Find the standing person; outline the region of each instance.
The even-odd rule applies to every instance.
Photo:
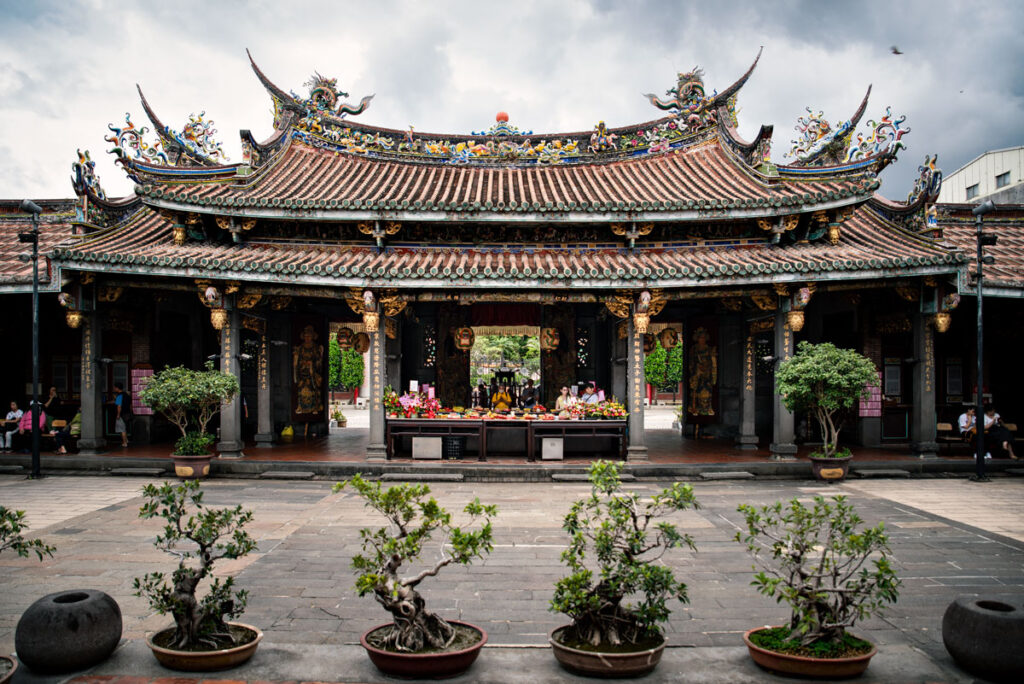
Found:
[[[1000,414],[997,413],[992,405],[984,406],[985,413],[984,428],[986,436],[986,443],[990,442],[1001,447],[1011,459],[1018,459],[1013,450],[1013,436],[1009,429],[1002,422]]]
[[[537,403],[537,391],[534,387],[532,378],[525,381],[525,386],[520,395],[520,406],[525,409],[532,409]]]
[[[22,417],[23,413],[18,407],[16,401],[11,401],[10,406],[10,410],[7,414],[4,429],[0,446],[5,451],[10,451],[12,447],[12,437],[18,430],[18,423]]]
[[[128,447],[127,422],[131,415],[130,396],[125,392],[122,383],[115,383],[114,387],[115,391],[115,406],[116,410],[115,425],[115,432],[119,433],[121,437],[121,447],[124,448]]]
[[[497,411],[507,411],[511,408],[512,400],[508,392],[506,385],[503,384],[498,386],[498,390],[491,398],[491,404],[493,409]]]

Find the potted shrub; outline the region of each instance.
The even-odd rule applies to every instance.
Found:
[[[687,603],[686,585],[678,580],[669,566],[659,562],[669,549],[685,546],[695,550],[693,539],[664,518],[671,513],[699,507],[690,486],[677,483],[642,502],[637,494],[622,492],[618,464],[601,460],[590,465],[591,496],[574,502],[562,525],[571,539],[561,558],[572,573],[557,582],[550,610],[568,615],[573,623],[553,630],[549,639],[558,662],[567,669],[578,674],[612,677],[639,676],[656,668],[666,644],[659,625],[669,619],[668,599],[674,598]],[[635,606],[623,602],[631,594],[641,598]]]
[[[35,553],[41,562],[45,556],[53,556],[56,547],[45,544],[41,539],[26,539],[23,534],[28,527],[25,521],[25,512],[17,510],[10,509],[0,505],[0,553],[9,549],[14,550],[20,557],[28,557],[30,553]],[[5,684],[12,679],[17,666],[17,660],[8,656],[0,655],[0,684]]]
[[[813,344],[801,341],[795,355],[779,364],[775,374],[777,389],[786,408],[791,411],[809,412],[817,419],[823,442],[821,451],[810,454],[813,472],[818,480],[840,481],[846,477],[851,457],[850,450],[838,448],[838,437],[842,422],[837,414],[850,409],[858,399],[867,397],[868,387],[878,385],[878,372],[872,361],[853,350],[839,348],[830,343]]]
[[[150,377],[146,386],[139,391],[140,400],[163,415],[180,430],[181,436],[176,443],[173,455],[176,474],[183,479],[207,476],[210,466],[210,447],[215,439],[207,431],[208,422],[219,412],[222,403],[232,400],[239,391],[239,382],[235,376],[215,370],[211,362],[207,362],[205,370],[197,371],[181,367],[166,368]],[[195,425],[198,429],[189,429],[190,425]]]
[[[868,529],[847,499],[838,495],[829,500],[817,495],[812,505],[805,505],[797,499],[760,507],[743,504],[737,509],[743,514],[746,530],[738,532],[735,538],[753,554],[757,571],[752,582],[758,591],[790,606],[790,620],[785,626],[756,628],[745,633],[744,640],[755,663],[773,672],[830,678],[856,676],[864,671],[876,650],[873,645],[846,632],[857,621],[881,613],[886,604],[897,601],[899,581],[888,559],[889,548],[883,522]]]
[[[179,559],[178,566],[168,579],[163,572],[150,573],[134,580],[135,595],[145,597],[158,613],[172,615],[175,625],[147,637],[147,642],[160,664],[172,669],[192,671],[212,671],[233,667],[250,659],[262,638],[262,632],[255,627],[226,620],[242,615],[249,596],[247,590],[234,590],[234,578],[214,578],[201,600],[196,595],[198,586],[210,577],[216,560],[242,558],[256,548],[256,543],[242,527],[253,519],[252,512],[240,507],[214,509],[203,506],[203,493],[196,479],[177,484],[145,485],[143,493],[147,500],[140,509],[140,519],[163,518],[165,522],[163,533],[156,536],[154,545]]]
[[[341,428],[347,427],[347,418],[340,409],[336,409],[338,410],[333,411],[331,415],[336,427]]]
[[[357,474],[349,480],[336,484],[334,490],[339,491],[349,485],[363,498],[366,506],[380,513],[389,524],[378,529],[365,528],[360,531],[363,550],[352,559],[352,566],[357,575],[356,590],[361,597],[369,594],[394,617],[392,622],[374,627],[362,635],[361,642],[373,663],[384,673],[404,677],[431,678],[452,676],[469,668],[488,639],[485,630],[468,623],[444,619],[426,609],[424,599],[418,591],[419,584],[452,563],[467,565],[491,551],[493,534],[491,520],[497,513],[497,506],[481,504],[477,498],[463,509],[470,519],[465,527],[452,525],[452,516],[432,498],[426,484],[401,484],[382,489],[381,482],[370,483]],[[399,575],[404,566],[417,564],[427,543],[436,531],[442,537],[437,560],[406,576]],[[478,529],[468,529],[481,519]]]

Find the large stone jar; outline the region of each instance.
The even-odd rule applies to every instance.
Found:
[[[1018,597],[993,595],[980,597],[972,596],[959,597],[947,607],[942,623],[943,642],[947,650],[960,667],[974,675],[995,682],[1019,682],[1024,671],[1024,652],[1020,649],[1024,640],[1024,604]]]
[[[38,599],[23,613],[16,627],[15,644],[19,660],[36,673],[53,674],[77,671],[99,663],[109,657],[120,641],[122,630],[121,610],[112,597],[98,590],[83,589],[53,593]]]

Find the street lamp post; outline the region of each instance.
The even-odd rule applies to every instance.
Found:
[[[970,479],[980,482],[990,481],[985,472],[985,454],[983,389],[983,265],[995,263],[994,257],[983,255],[983,246],[996,245],[997,235],[983,233],[983,216],[996,208],[991,200],[987,200],[971,210],[976,218],[976,267],[977,305],[977,369],[975,421],[976,439],[976,474]]]
[[[32,214],[32,232],[19,233],[19,242],[32,243],[32,252],[31,256],[32,266],[32,402],[31,406],[32,426],[32,467],[31,478],[36,479],[41,478],[40,463],[40,434],[39,419],[40,411],[38,386],[39,382],[39,335],[38,270],[38,240],[39,234],[38,219],[42,209],[31,200],[25,199],[20,203],[20,211]]]

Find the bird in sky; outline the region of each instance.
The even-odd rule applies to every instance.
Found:
[[[900,55],[904,54],[896,45],[892,45],[890,49],[891,53],[895,55]]]

